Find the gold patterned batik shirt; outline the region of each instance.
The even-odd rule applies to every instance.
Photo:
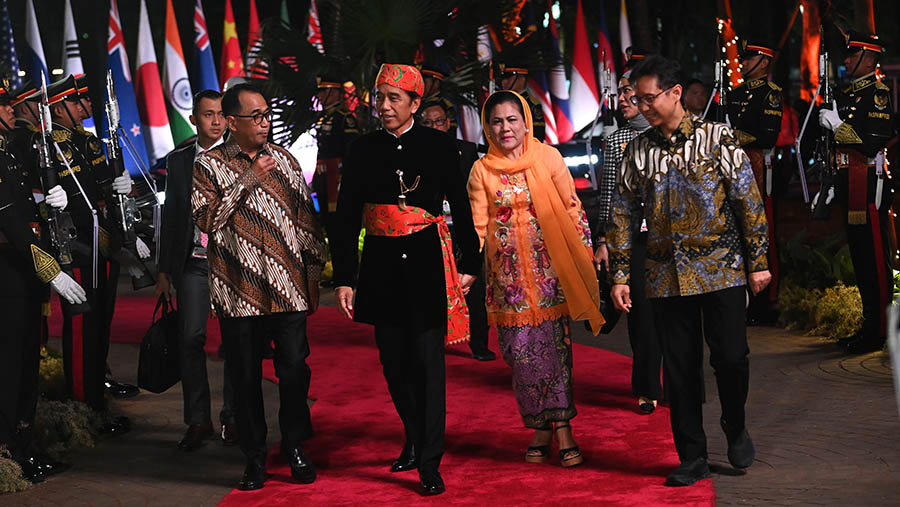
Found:
[[[649,129],[629,143],[619,171],[611,208],[612,229],[607,235],[613,284],[629,284],[632,239],[643,218],[647,220],[648,240],[646,267],[647,296],[655,298],[701,294],[746,284],[746,273],[767,270],[767,226],[763,204],[748,158],[737,142],[732,130],[723,124],[705,121],[687,113],[679,126],[668,139],[656,128]]]

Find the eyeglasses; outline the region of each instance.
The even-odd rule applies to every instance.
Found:
[[[446,117],[442,118],[432,120],[423,119],[419,122],[422,126],[431,128],[434,127],[440,127],[444,126],[448,123],[448,119]]]
[[[239,114],[230,115],[239,118],[250,118],[255,125],[260,125],[265,118],[266,122],[271,122],[273,114],[271,108],[266,111],[261,113],[260,112],[254,113],[250,115],[237,115]]]
[[[659,96],[666,94],[676,85],[673,85],[668,88],[657,94],[647,94],[640,97],[636,95],[629,98],[630,102],[635,106],[642,104],[647,107],[651,106]]]

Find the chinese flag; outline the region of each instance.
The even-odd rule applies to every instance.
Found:
[[[219,75],[220,79],[220,84],[223,90],[228,79],[232,77],[244,75],[243,64],[243,60],[237,34],[231,0],[226,0],[225,7],[224,32],[223,37],[223,46],[221,56],[221,62]]]

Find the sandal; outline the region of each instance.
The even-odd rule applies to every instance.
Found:
[[[584,459],[579,447],[578,445],[568,448],[559,450],[559,453],[562,467],[572,467],[583,463]],[[570,424],[567,423],[563,425],[556,424],[554,431],[564,428],[571,428]]]
[[[551,440],[548,444],[533,446],[529,446],[525,455],[525,461],[529,463],[544,463],[549,459],[552,442],[552,434],[551,436]],[[551,431],[549,428],[542,431]]]

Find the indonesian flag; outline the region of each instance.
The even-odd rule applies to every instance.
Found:
[[[315,0],[310,0],[310,6],[308,20],[308,24],[307,39],[311,45],[315,47],[319,53],[324,54],[324,47],[320,24]]]
[[[573,60],[570,88],[570,109],[574,128],[576,132],[594,121],[600,105],[599,97],[586,29],[581,0],[578,0],[577,5]]]
[[[135,82],[141,121],[144,128],[149,160],[151,166],[159,159],[164,157],[175,148],[164,101],[161,81],[154,48],[145,1],[141,0],[140,10],[137,59]]]
[[[241,76],[244,74],[243,65],[243,61],[239,44],[231,0],[226,0],[225,7],[223,46],[221,55],[220,76],[220,84],[223,89],[226,82],[232,77]]]
[[[188,76],[182,47],[175,16],[172,0],[167,0],[165,59],[165,66],[163,72],[163,84],[168,107],[171,131],[175,144],[179,144],[194,135],[195,131],[189,120],[192,109],[193,94]]]
[[[620,42],[620,48],[622,52],[622,65],[624,69],[627,60],[626,50],[633,45],[632,44],[625,0],[621,0],[621,5],[619,22]]]
[[[261,42],[260,27],[256,4],[256,0],[250,0],[249,11],[249,15],[248,36],[246,70],[248,77],[263,78],[266,76],[261,71],[261,67],[265,64],[259,58],[259,47]]]
[[[84,68],[80,53],[78,38],[74,23],[70,0],[66,0],[64,6],[64,19],[63,23],[64,33],[64,60],[63,65],[64,75],[69,75],[78,76],[84,74]],[[93,118],[90,117],[83,120],[82,127],[86,130],[96,134]]]

